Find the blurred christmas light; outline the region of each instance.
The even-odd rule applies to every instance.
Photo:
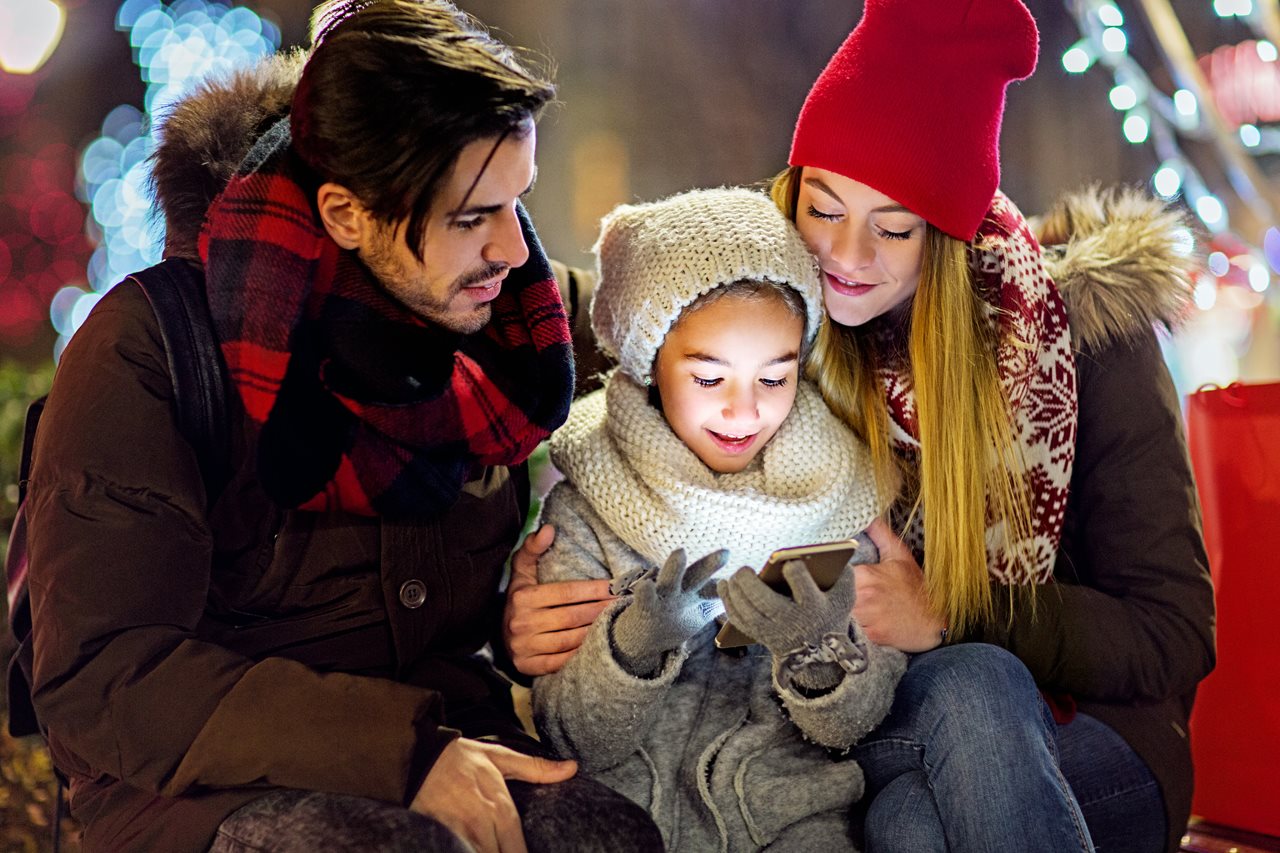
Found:
[[[1177,195],[1181,188],[1182,178],[1177,169],[1166,164],[1157,170],[1152,179],[1153,186],[1157,193],[1167,199],[1171,199]]]
[[[1275,62],[1279,56],[1276,46],[1269,41],[1260,38],[1255,44],[1255,48],[1260,59],[1266,62]]]
[[[1126,84],[1120,84],[1115,86],[1110,90],[1109,97],[1110,102],[1117,111],[1126,111],[1131,109],[1137,104],[1138,100],[1137,94],[1133,88]]]
[[[1177,89],[1173,96],[1173,101],[1176,109],[1181,115],[1192,116],[1196,114],[1198,110],[1198,105],[1195,95],[1190,91],[1186,89]]]
[[[1273,226],[1268,228],[1264,235],[1263,246],[1264,256],[1267,262],[1273,271],[1280,272],[1280,230]]]
[[[1095,58],[1092,52],[1084,45],[1079,43],[1070,48],[1063,54],[1062,63],[1065,70],[1071,73],[1082,73],[1088,70]]]
[[[1102,38],[1102,44],[1105,49],[1112,53],[1123,53],[1127,48],[1127,38],[1123,30],[1117,27],[1109,27],[1103,31]]]
[[[1207,311],[1213,308],[1217,300],[1217,286],[1211,279],[1202,279],[1194,286],[1193,296],[1196,306],[1202,310]]]
[[[1214,10],[1219,17],[1245,17],[1253,13],[1253,8],[1252,0],[1214,0]]]
[[[1258,146],[1262,140],[1262,135],[1258,128],[1252,124],[1243,124],[1238,129],[1238,133],[1242,143],[1247,147],[1253,148]]]
[[[1255,261],[1249,268],[1248,275],[1249,284],[1252,290],[1258,293],[1266,291],[1270,283],[1270,274],[1265,264],[1261,261]]]
[[[1100,22],[1107,27],[1119,27],[1123,25],[1124,21],[1123,15],[1117,6],[1112,3],[1107,2],[1097,6],[1096,13]]]
[[[1228,272],[1230,268],[1230,261],[1225,253],[1220,251],[1216,251],[1209,254],[1206,260],[1207,267],[1214,276],[1221,277],[1225,276]]]
[[[51,0],[0,0],[0,69],[15,74],[31,74],[40,68],[53,52],[61,38],[65,21],[65,13],[61,6]]]
[[[116,28],[128,32],[133,55],[147,84],[143,111],[128,103],[114,108],[103,121],[100,135],[84,148],[80,157],[77,195],[91,206],[86,231],[101,233],[99,249],[93,253],[86,270],[91,291],[62,309],[57,319],[70,331],[54,323],[63,338],[73,332],[97,298],[130,274],[160,261],[163,243],[162,224],[150,217],[146,162],[155,147],[153,116],[164,112],[203,79],[246,67],[277,50],[281,39],[278,27],[246,7],[232,7],[204,0],[179,0],[168,7],[157,0],[125,0],[116,14]]]
[[[1134,144],[1141,144],[1147,140],[1150,128],[1149,121],[1145,116],[1135,111],[1127,116],[1123,123],[1123,133],[1128,142]]]
[[[1194,208],[1197,214],[1204,223],[1212,229],[1216,229],[1225,224],[1225,209],[1220,200],[1211,194],[1204,194],[1194,201]]]

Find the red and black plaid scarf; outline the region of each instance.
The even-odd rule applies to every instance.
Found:
[[[208,213],[200,242],[212,315],[230,376],[258,433],[258,471],[269,494],[286,507],[396,517],[434,515],[450,507],[477,465],[518,465],[566,418],[574,380],[570,332],[556,282],[524,209],[519,212],[531,258],[509,274],[492,306],[491,320],[481,332],[463,337],[421,319],[388,296],[353,252],[340,249],[325,233],[292,170],[301,168],[291,152],[288,122],[283,120],[262,137]]]

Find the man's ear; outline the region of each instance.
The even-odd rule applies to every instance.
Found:
[[[317,189],[317,207],[322,224],[329,235],[339,247],[350,250],[360,248],[366,241],[373,224],[372,218],[354,193],[339,184],[326,182]]]

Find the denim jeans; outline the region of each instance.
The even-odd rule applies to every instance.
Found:
[[[1157,781],[1147,766],[1116,732],[1095,718],[1078,713],[1068,725],[1058,727],[1059,758],[1062,771],[1072,788],[1093,838],[1097,853],[1159,853],[1165,849],[1167,819],[1162,796]]]
[[[1080,808],[1059,766],[1056,724],[1026,668],[1015,656],[996,646],[972,643],[945,647],[913,657],[898,688],[889,717],[853,751],[867,778],[868,796],[865,836],[866,853],[945,851],[984,853],[991,851],[1093,851],[1093,845]]]
[[[473,849],[440,823],[394,804],[353,796],[289,789],[273,791],[245,805],[224,820],[208,853],[371,853],[467,853]],[[563,782],[543,785],[508,780],[508,788],[519,813],[529,853],[617,851],[621,853],[661,853],[661,835],[645,810],[601,784],[578,776]]]

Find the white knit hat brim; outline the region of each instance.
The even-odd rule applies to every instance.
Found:
[[[599,278],[591,308],[592,325],[599,347],[636,381],[647,382],[657,351],[684,309],[708,291],[741,280],[769,281],[791,286],[802,296],[806,310],[806,342],[811,341],[823,316],[821,281],[817,264],[796,229],[765,194],[739,187],[689,191],[652,203],[618,206],[603,219],[600,237],[593,249],[597,257]]]

